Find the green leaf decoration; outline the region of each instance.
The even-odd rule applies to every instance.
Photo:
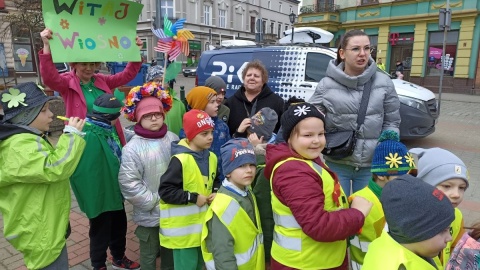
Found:
[[[170,80],[175,79],[182,69],[182,64],[179,62],[173,62],[169,64],[166,70],[164,80],[165,82],[169,82]]]
[[[8,102],[8,108],[17,107],[21,104],[21,105],[25,106],[29,106],[25,103],[24,103],[26,96],[26,94],[25,93],[21,93],[19,89],[14,88],[10,88],[8,92],[10,93],[4,93],[2,96],[2,102]]]

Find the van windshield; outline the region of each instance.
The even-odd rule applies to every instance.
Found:
[[[318,82],[324,77],[325,77],[328,64],[333,58],[330,56],[322,53],[312,52],[307,53],[306,65],[305,69],[304,80],[310,82]]]

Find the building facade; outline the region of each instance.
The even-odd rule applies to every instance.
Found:
[[[223,40],[237,39],[255,41],[259,43],[274,43],[282,36],[284,31],[292,27],[288,16],[291,12],[298,14],[299,1],[293,0],[180,0],[142,0],[141,2],[144,6],[137,28],[138,35],[146,42],[143,52],[148,62],[154,59],[163,60],[163,55],[155,52],[152,48],[158,43],[150,28],[153,22],[162,27],[165,14],[173,22],[181,18],[186,18],[184,28],[189,30],[194,34],[195,38],[189,41],[190,51],[190,56],[179,56],[178,60],[187,63],[193,62],[200,56],[201,52],[212,46],[219,46]],[[161,10],[161,19],[157,18],[157,10]]]
[[[328,0],[303,0],[298,22],[295,26],[310,26],[323,28],[335,34],[335,38],[330,45],[337,46],[343,34],[352,29],[361,29],[367,33],[375,50],[371,55],[375,59],[381,57],[390,74],[395,70],[395,61],[401,60],[405,67],[405,79],[424,86],[434,91],[438,90],[443,62],[443,91],[473,94],[480,94],[480,58],[479,54],[480,42],[480,1],[474,0],[450,0],[449,7],[452,12],[450,29],[446,36],[445,61],[442,60],[444,32],[439,26],[439,12],[447,6],[446,0],[342,0],[338,1]]]

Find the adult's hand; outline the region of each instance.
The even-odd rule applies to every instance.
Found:
[[[41,38],[43,42],[43,53],[45,54],[49,54],[50,52],[49,44],[49,40],[52,39],[53,32],[48,28],[45,28],[40,34]]]
[[[143,42],[137,35],[136,38],[136,45],[139,47],[140,51],[143,47]]]

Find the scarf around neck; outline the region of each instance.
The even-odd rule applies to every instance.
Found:
[[[139,123],[135,124],[134,129],[135,134],[136,134],[142,137],[150,139],[158,139],[163,138],[166,134],[168,130],[167,125],[165,124],[163,124],[159,131],[151,131],[146,129],[142,127],[140,123],[138,122]]]

